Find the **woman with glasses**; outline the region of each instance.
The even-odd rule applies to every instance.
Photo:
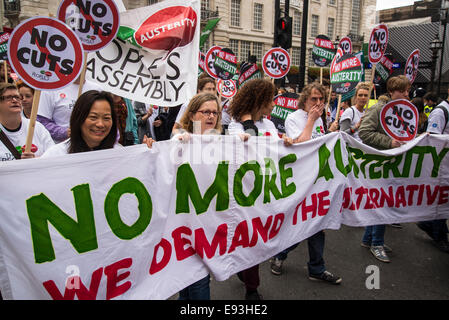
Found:
[[[22,117],[23,110],[21,97],[17,88],[14,84],[6,83],[0,83],[0,134],[2,137],[0,141],[0,161],[6,161],[18,159],[33,158],[41,155],[54,144],[49,132],[45,128],[42,124],[36,122],[30,152],[24,152],[30,120]]]
[[[221,112],[218,99],[215,94],[207,93],[199,93],[191,99],[180,121],[181,128],[178,127],[177,134],[172,137],[172,140],[179,140],[185,142],[190,141],[190,134],[207,135],[213,134],[220,135],[221,133]],[[210,300],[210,274],[205,277],[190,285],[179,292],[179,300]]]

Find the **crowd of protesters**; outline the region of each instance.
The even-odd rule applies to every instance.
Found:
[[[205,74],[198,78],[197,95],[183,105],[168,108],[130,100],[105,92],[95,83],[88,81],[82,84],[76,82],[58,91],[43,91],[40,98],[31,151],[25,153],[25,147],[33,99],[34,90],[21,81],[15,83],[11,80],[0,85],[0,161],[44,157],[122,147],[142,143],[151,148],[154,141],[171,140],[189,141],[192,134],[224,134],[237,135],[246,143],[252,143],[251,136],[270,136],[274,139],[282,139],[286,146],[308,141],[339,130],[348,134],[365,144],[381,150],[399,147],[403,143],[389,137],[380,124],[380,111],[385,104],[394,99],[409,99],[411,84],[405,76],[390,77],[386,85],[387,91],[372,107],[368,108],[371,83],[359,83],[351,100],[342,101],[339,109],[335,93],[330,95],[330,101],[326,101],[330,89],[317,82],[310,83],[299,93],[298,109],[287,116],[285,123],[286,134],[280,135],[270,118],[276,94],[288,91],[276,87],[270,80],[262,79],[250,80],[239,90],[234,98],[220,101],[216,88],[216,81]],[[449,102],[439,98],[434,92],[423,94],[422,90],[412,90],[413,100],[419,111],[419,133],[449,134],[448,118]],[[324,263],[325,233],[320,231],[307,239],[309,255],[308,270],[310,280],[319,280],[332,284],[342,283],[342,278],[328,271]],[[391,262],[387,254],[393,250],[384,243],[385,225],[367,226],[360,245],[369,249],[375,258],[383,262]],[[428,234],[439,250],[449,253],[448,232],[446,220],[419,222],[418,227]],[[238,273],[238,277],[246,285],[245,299],[252,300],[263,299],[257,289],[260,283],[259,274],[259,264]],[[210,299],[209,275],[179,292],[179,299],[202,300]],[[289,252],[299,244],[295,245],[280,252],[271,259],[271,272],[276,275],[282,275],[282,265]],[[425,114],[425,105],[434,109],[430,114]],[[80,84],[83,93],[78,97]]]

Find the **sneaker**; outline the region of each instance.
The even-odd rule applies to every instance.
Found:
[[[311,274],[309,274],[309,279],[312,280],[320,280],[328,282],[334,284],[339,284],[342,282],[342,278],[334,275],[331,273],[327,271],[325,271],[322,273],[317,275]]]
[[[245,295],[245,300],[263,300],[263,298],[261,294],[259,294],[257,290],[255,291],[247,291]]]
[[[393,251],[391,247],[387,246],[385,243],[383,246],[386,253],[391,253]],[[362,241],[361,246],[365,248],[369,248],[369,249],[371,248],[371,244],[370,244],[363,242]]]
[[[372,246],[370,249],[371,253],[373,254],[375,258],[383,262],[389,263],[390,261],[390,260],[386,253],[384,249],[384,246]]]
[[[434,239],[433,243],[437,248],[444,252],[449,253],[449,244],[448,240],[443,240],[435,241]]]
[[[281,275],[282,273],[282,268],[283,260],[281,260],[277,258],[274,257],[271,261],[271,272],[276,275]]]
[[[403,228],[401,224],[399,223],[394,223],[390,225],[392,226],[391,227],[402,229]]]

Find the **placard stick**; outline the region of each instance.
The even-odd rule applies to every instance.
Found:
[[[332,85],[330,85],[329,90],[329,97],[328,95],[327,103],[325,109],[326,119],[327,117],[327,116],[330,104],[330,101],[332,93]]]
[[[4,75],[5,83],[9,82],[8,81],[7,70],[7,64],[6,60],[3,61],[4,71]]]
[[[336,116],[335,120],[338,124],[339,116],[340,118],[340,113],[341,103],[342,95],[340,95],[342,94],[338,95],[338,103]]]
[[[85,77],[87,65],[87,56],[88,52],[86,51],[84,51],[84,63],[83,68],[81,72],[79,85],[78,96],[78,97],[81,95],[83,87],[85,81]]]
[[[34,133],[36,122],[39,103],[41,92],[40,90],[35,90],[34,94],[32,107],[29,124],[27,135],[25,148],[25,152],[29,152],[31,151],[32,141]]]
[[[322,84],[323,73],[323,69],[321,66],[320,68],[320,84]]]
[[[366,108],[368,107],[371,96],[372,91],[374,84],[374,80],[375,72],[377,64],[374,64],[372,68],[371,81],[368,98],[368,101],[364,108]]]

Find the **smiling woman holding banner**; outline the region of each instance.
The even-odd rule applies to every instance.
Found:
[[[70,126],[71,134],[70,138],[50,148],[42,157],[46,157],[67,154],[115,148],[119,148],[122,146],[117,143],[117,118],[115,110],[113,107],[113,99],[110,93],[102,91],[91,90],[82,94],[76,102],[70,118]],[[153,141],[152,139],[144,138],[144,141],[150,148]]]

